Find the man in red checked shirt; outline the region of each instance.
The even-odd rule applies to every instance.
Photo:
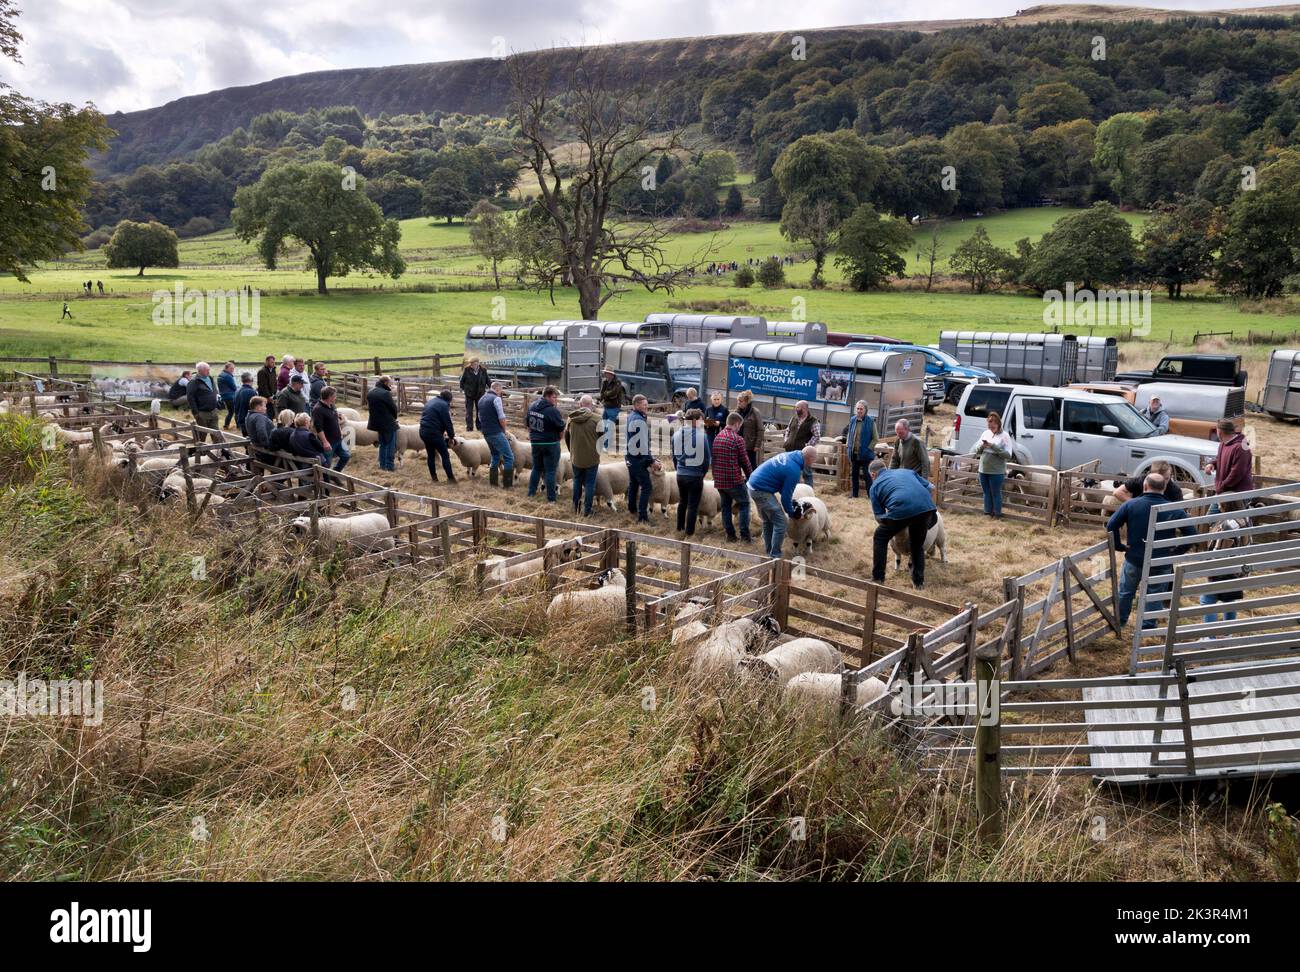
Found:
[[[727,538],[734,542],[737,538],[732,517],[733,502],[737,506],[740,541],[747,544],[752,542],[750,534],[750,504],[746,482],[753,471],[747,452],[745,442],[739,432],[744,420],[738,412],[731,412],[727,417],[725,426],[715,437],[712,448],[712,472],[714,485],[720,495],[721,515]]]
[[[1232,420],[1224,419],[1218,423],[1220,443],[1213,467],[1215,474],[1215,495],[1247,491],[1254,488],[1252,471],[1253,457],[1242,433],[1237,431]],[[1222,509],[1237,509],[1237,503],[1222,504]]]

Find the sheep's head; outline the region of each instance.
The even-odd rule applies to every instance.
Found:
[[[805,500],[793,501],[792,508],[792,519],[801,519],[813,514],[814,510],[813,504]]]
[[[622,587],[626,587],[626,578],[623,572],[618,568],[611,568],[598,573],[595,577],[595,587],[603,587],[607,586]]]
[[[766,631],[773,636],[779,635],[781,631],[779,622],[770,614],[765,614],[754,620],[755,624],[760,628]]]
[[[311,517],[304,515],[300,515],[291,522],[291,528],[294,532],[299,534],[308,533],[311,528]]]
[[[575,537],[562,540],[553,540],[547,545],[556,548],[555,558],[558,563],[567,563],[578,560],[582,554],[582,543],[580,538]]]

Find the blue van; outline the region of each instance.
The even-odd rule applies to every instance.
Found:
[[[914,351],[925,355],[927,376],[942,379],[944,387],[944,400],[953,404],[959,400],[968,384],[996,383],[1000,380],[995,373],[986,369],[964,365],[953,355],[935,348],[910,344],[887,344],[875,342],[854,342],[847,344],[848,348],[859,348],[869,350],[886,350],[900,352]]]

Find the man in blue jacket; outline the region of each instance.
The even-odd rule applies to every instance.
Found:
[[[889,542],[897,534],[906,530],[908,534],[914,587],[921,590],[924,586],[924,553],[926,534],[937,519],[931,484],[912,469],[888,469],[882,460],[874,460],[868,470],[873,479],[869,495],[878,524],[873,536],[873,558],[872,581],[884,584]]]
[[[226,412],[223,429],[228,429],[235,417],[235,400],[238,392],[238,388],[235,378],[235,362],[227,361],[217,377],[217,384],[220,401]]]
[[[251,400],[258,394],[253,384],[253,376],[251,372],[246,371],[241,374],[241,385],[236,394],[234,402],[236,425],[241,434],[247,435],[245,424]]]
[[[1116,550],[1124,551],[1124,562],[1118,586],[1116,598],[1118,620],[1121,626],[1127,623],[1141,578],[1148,551],[1146,544],[1151,517],[1155,515],[1158,523],[1188,519],[1186,512],[1180,509],[1160,510],[1169,500],[1163,495],[1167,484],[1164,476],[1152,472],[1144,479],[1142,494],[1123,503],[1107,522],[1106,529],[1114,534]],[[1165,593],[1170,589],[1169,585],[1151,583],[1157,576],[1170,573],[1167,564],[1151,568],[1147,590],[1149,594]],[[1158,556],[1166,557],[1181,554],[1186,547],[1180,546],[1159,549]],[[1193,526],[1173,528],[1181,535],[1195,537],[1198,533]],[[1126,528],[1126,543],[1121,542],[1119,530]],[[1155,621],[1142,622],[1144,628],[1155,627]],[[1167,530],[1156,536],[1162,539],[1171,535]],[[1162,601],[1159,606],[1168,606]]]
[[[872,481],[868,466],[876,457],[874,446],[876,441],[873,418],[868,414],[867,402],[857,401],[853,415],[850,419],[842,439],[846,443],[851,469],[851,496],[858,499],[860,495],[860,480],[864,478],[869,491]]]
[[[440,459],[448,481],[455,483],[456,479],[449,458],[449,444],[455,444],[455,435],[451,409],[453,393],[445,388],[427,402],[422,411],[419,427],[419,435],[425,446],[428,469],[433,482],[438,482],[437,463]]]
[[[788,517],[793,514],[793,491],[803,477],[805,469],[816,461],[816,449],[811,445],[800,450],[780,453],[760,464],[747,481],[750,494],[762,522],[764,552],[768,557],[782,557],[782,546],[788,524]]]
[[[555,504],[557,497],[557,477],[560,455],[560,443],[565,427],[565,418],[558,408],[559,390],[555,385],[549,385],[544,388],[542,395],[530,405],[526,417],[533,460],[527,495],[531,497],[536,495],[539,482],[544,474],[548,501]]]
[[[501,397],[504,386],[500,381],[494,381],[476,402],[478,426],[489,446],[491,457],[489,472],[490,485],[495,486],[499,484],[506,488],[513,487],[514,454],[510,442],[505,433],[506,419]],[[500,480],[498,471],[500,465]]]

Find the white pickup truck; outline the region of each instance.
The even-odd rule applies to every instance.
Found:
[[[1170,462],[1176,479],[1205,485],[1213,482],[1213,473],[1208,470],[1217,454],[1217,443],[1181,435],[1161,434],[1127,402],[1112,397],[1072,389],[1004,384],[969,384],[959,402],[950,448],[959,453],[970,453],[987,427],[987,414],[997,411],[1014,443],[1016,463],[1068,469],[1093,460],[1100,460],[1098,474],[1108,477],[1143,475],[1156,460]]]

